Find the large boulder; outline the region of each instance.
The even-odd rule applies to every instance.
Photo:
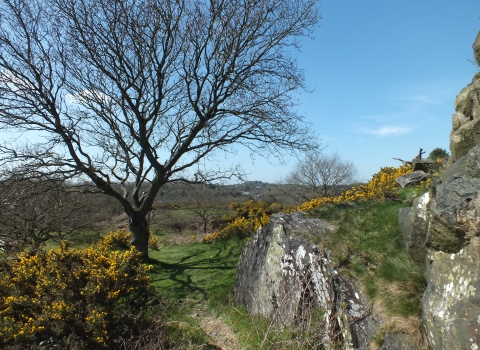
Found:
[[[324,234],[336,228],[321,219],[307,219],[304,213],[276,214],[271,217],[269,225],[258,230],[254,236],[247,244],[243,251],[238,265],[235,292],[236,304],[245,305],[250,314],[263,316],[285,326],[303,321],[311,308],[315,306],[325,311],[322,330],[324,346],[331,348],[341,343],[341,349],[369,349],[370,339],[375,332],[377,324],[372,315],[370,302],[354,279],[342,276],[331,262],[327,251],[311,243],[312,239],[320,243]]]
[[[435,186],[430,206],[429,214],[430,218],[426,246],[435,250],[447,253],[456,253],[467,245],[472,237],[480,236],[480,144],[469,150],[469,152],[446,170],[442,176],[439,183]]]
[[[480,178],[480,146],[471,148],[466,155],[457,160],[454,164],[448,167],[442,175],[441,180],[442,183],[447,183],[457,178],[466,176],[469,178]]]
[[[429,341],[433,349],[478,349],[480,345],[479,329],[480,329],[480,196],[480,144],[472,148],[445,171],[439,182],[433,189],[428,214],[429,221],[425,245],[428,249],[426,264],[427,288],[422,301],[423,319]]]
[[[480,349],[480,275],[479,271],[480,263],[480,237],[471,238],[470,244],[455,254],[450,254],[437,251],[429,251],[427,258],[427,274],[428,286],[423,298],[423,318],[428,338],[433,349]]]
[[[323,291],[317,295],[321,304],[328,305],[333,299],[331,292],[330,280],[326,277],[332,273],[328,269],[327,256],[314,245],[307,242],[302,236],[309,234],[322,236],[325,232],[335,230],[334,226],[320,220],[308,220],[300,212],[289,215],[279,214],[271,216],[270,224],[263,228],[261,227],[247,244],[243,251],[238,264],[235,292],[235,297],[237,304],[245,305],[250,314],[276,318],[276,320],[285,325],[293,322],[299,316],[298,312],[303,309],[310,300],[303,300],[302,293],[309,283],[315,283],[317,289]]]
[[[403,188],[407,186],[413,186],[418,184],[422,181],[424,181],[432,177],[431,176],[431,175],[420,170],[398,177],[395,181],[397,183]]]
[[[447,183],[442,183],[436,187],[436,196],[432,201],[430,208],[430,219],[428,235],[426,242],[426,246],[435,250],[450,253],[456,253],[461,249],[468,245],[471,238],[480,235],[480,178],[471,178],[462,176],[454,179]]]

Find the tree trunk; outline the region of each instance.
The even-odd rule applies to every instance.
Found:
[[[149,234],[148,225],[147,221],[145,217],[137,216],[131,216],[129,223],[129,229],[132,235],[132,239],[131,243],[142,255],[143,261],[148,261],[149,257],[148,256],[148,246]]]

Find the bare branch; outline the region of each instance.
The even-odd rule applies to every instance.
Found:
[[[338,194],[342,192],[344,186],[349,185],[355,182],[357,174],[357,169],[353,162],[342,160],[338,154],[325,155],[321,153],[314,153],[308,155],[302,160],[297,163],[295,167],[282,182],[284,184],[288,186],[286,192],[302,201],[307,201],[319,197],[330,196]]]
[[[299,48],[299,38],[310,37],[319,18],[316,0],[247,0],[243,1],[143,0],[110,1],[106,0],[0,0],[0,130],[22,134],[23,143],[13,140],[0,144],[0,166],[21,165],[43,175],[52,173],[65,179],[88,180],[104,193],[114,198],[123,206],[133,225],[142,226],[160,188],[170,181],[195,181],[194,173],[214,174],[212,178],[226,178],[236,174],[236,166],[211,170],[218,153],[232,151],[233,145],[240,144],[261,155],[281,158],[284,152],[308,151],[315,147],[316,137],[295,110],[294,91],[305,88],[303,72],[292,57],[292,48]],[[135,183],[129,197],[122,188],[128,183]],[[141,202],[140,193],[147,184],[150,189]]]

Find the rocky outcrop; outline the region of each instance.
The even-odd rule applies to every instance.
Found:
[[[470,84],[461,91],[456,98],[454,107],[456,112],[452,118],[452,129],[450,137],[450,144],[451,156],[449,162],[451,165],[467,153],[473,147],[480,142],[480,73],[477,73]],[[473,45],[473,50],[476,61],[480,66],[480,30]]]
[[[480,275],[479,271],[480,263],[480,238],[476,237],[471,240],[470,244],[456,253],[451,254],[430,250],[427,257],[427,272],[428,286],[423,298],[423,315],[424,323],[431,346],[435,349],[478,349],[480,345]]]
[[[418,184],[422,181],[424,181],[432,177],[431,176],[431,175],[420,170],[419,170],[412,173],[396,178],[395,181],[403,188],[407,186],[413,186]]]
[[[436,195],[433,199],[430,208],[430,218],[428,234],[426,242],[426,246],[435,250],[450,253],[456,253],[470,243],[470,239],[480,234],[479,218],[480,210],[480,178],[471,178],[466,176],[462,176],[449,181],[451,182],[441,184],[436,187]]]
[[[425,267],[425,258],[427,250],[425,243],[427,237],[428,217],[428,205],[430,201],[430,193],[425,193],[425,194],[414,199],[412,208],[401,208],[399,211],[398,220],[400,228],[404,238],[407,250],[413,261],[423,270]]]
[[[475,59],[477,64],[480,65],[480,30],[479,33],[478,33],[474,43],[472,47],[473,47],[474,55]]]
[[[322,290],[322,304],[329,304],[333,297],[329,292],[331,287],[326,276],[330,274],[325,253],[318,250],[316,246],[307,243],[300,236],[306,234],[322,235],[327,231],[334,230],[333,226],[319,220],[308,220],[299,213],[290,215],[275,215],[271,217],[271,222],[268,226],[259,229],[252,239],[248,242],[242,254],[238,264],[235,294],[237,304],[245,305],[250,314],[276,318],[279,322],[285,325],[294,322],[295,318],[301,317],[302,310],[306,308],[311,301],[305,299],[304,292],[314,282],[317,289]],[[287,235],[287,232],[298,235],[297,236]]]
[[[480,145],[477,145],[450,167],[445,172],[430,194],[431,198],[426,214],[427,220],[426,238],[424,247],[428,249],[426,260],[427,289],[424,295],[422,304],[424,325],[430,342],[433,349],[478,349],[480,345],[479,329],[480,329],[480,192]]]
[[[426,271],[427,287],[423,297],[422,306],[423,321],[428,339],[433,349],[480,349],[480,151],[480,72],[467,87],[456,97],[450,141],[451,156],[449,160],[449,166],[438,180],[434,181],[429,193],[415,200],[412,208],[399,210],[399,221],[410,254],[419,265],[423,262]],[[473,46],[477,62],[480,62],[480,31]]]
[[[480,102],[479,98],[480,94],[480,73],[477,73],[470,84],[460,92],[455,101],[455,109],[456,113],[452,116],[452,129],[450,137],[450,144],[451,156],[449,162],[452,164],[467,153],[470,149],[480,142]]]
[[[327,251],[309,242],[315,237],[315,241],[320,241],[325,232],[336,229],[331,225],[320,219],[308,219],[301,213],[272,215],[269,226],[259,229],[254,236],[247,244],[241,256],[237,271],[237,281],[235,291],[236,304],[245,305],[250,314],[263,316],[284,325],[295,323],[301,323],[313,306],[325,310],[322,342],[328,347],[340,344],[343,349],[369,349],[370,337],[374,334],[377,324],[370,312],[370,303],[355,280],[340,275],[331,262]]]
[[[423,322],[430,345],[434,350],[455,349],[480,350],[480,72],[467,87],[460,92],[456,99],[450,143],[451,156],[447,168],[439,179],[433,182],[430,192],[415,199],[412,208],[402,208],[399,213],[399,221],[408,252],[415,262],[426,271],[427,286],[422,301]],[[342,276],[330,260],[328,249],[322,246],[322,236],[334,227],[320,220],[307,220],[300,212],[291,215],[281,214],[274,215],[267,227],[259,229],[242,254],[237,271],[236,302],[245,305],[251,314],[261,315],[285,325],[302,321],[309,310],[315,306],[325,311],[323,333],[323,342],[326,348],[359,349],[369,349],[370,339],[381,322],[373,317],[369,300],[361,291],[355,280]],[[414,349],[409,338],[401,334],[390,335],[386,334],[381,350]],[[480,31],[473,47],[476,59],[480,65]],[[320,243],[314,246],[307,236]],[[421,148],[417,161],[423,152]]]

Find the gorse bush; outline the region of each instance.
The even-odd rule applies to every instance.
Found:
[[[306,211],[314,209],[328,203],[340,203],[356,201],[366,201],[373,200],[382,201],[388,199],[398,199],[398,185],[395,181],[396,178],[410,173],[413,171],[410,166],[404,165],[397,168],[391,167],[381,168],[380,172],[376,173],[368,183],[363,185],[355,186],[336,197],[330,197],[326,196],[308,201],[297,207],[290,208],[288,212],[301,211]],[[229,208],[236,211],[237,214],[222,218],[227,224],[224,228],[209,235],[204,238],[204,242],[210,242],[219,239],[223,239],[231,237],[246,237],[251,235],[261,226],[269,224],[269,216],[283,210],[283,206],[276,204],[267,205],[266,203],[250,200],[244,203],[232,203]]]
[[[11,260],[3,264],[0,271],[0,345],[29,344],[46,344],[47,348],[69,348],[102,349],[119,337],[131,337],[147,319],[148,305],[154,295],[154,291],[148,273],[149,267],[141,264],[141,255],[133,248],[124,252],[110,251],[101,245],[84,249],[71,249],[69,243],[63,242],[59,248],[48,252],[41,250],[35,255],[21,254],[17,260]]]
[[[219,231],[216,231],[204,238],[204,242],[210,242],[216,240],[234,237],[243,238],[251,235],[261,226],[267,225],[269,222],[269,216],[282,210],[284,206],[273,203],[269,205],[263,202],[256,202],[253,200],[249,200],[248,202],[242,203],[235,202],[230,205],[230,209],[236,211],[236,215],[224,216],[223,221],[227,223],[225,227]]]
[[[132,237],[131,233],[124,229],[121,229],[116,231],[112,231],[106,236],[102,238],[98,244],[98,246],[104,249],[129,249],[131,244]],[[157,238],[150,233],[148,244],[150,249],[159,250],[159,243]]]
[[[322,205],[328,203],[336,203],[374,200],[381,201],[389,199],[394,199],[398,198],[398,185],[395,181],[395,179],[401,176],[409,174],[414,170],[409,166],[403,165],[397,168],[389,167],[381,168],[380,172],[374,174],[371,180],[366,184],[352,187],[351,189],[344,192],[337,197],[323,197],[306,202],[297,207],[292,209],[292,211],[305,211],[317,208]]]

